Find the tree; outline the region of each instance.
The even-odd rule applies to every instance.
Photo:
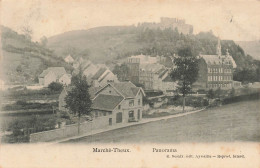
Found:
[[[120,66],[118,65],[115,66],[113,70],[113,73],[116,74],[119,80],[120,81],[124,81],[128,79],[129,68],[128,67],[126,64],[121,64]]]
[[[83,71],[81,67],[80,68],[79,73],[76,75],[72,77],[71,84],[71,90],[70,90],[65,98],[66,105],[65,108],[69,109],[70,112],[75,115],[78,116],[78,135],[80,132],[80,119],[82,115],[89,115],[91,111],[91,107],[92,103],[90,97],[90,95],[88,91],[90,86],[88,85],[87,80],[85,75],[83,75]]]
[[[50,90],[56,92],[57,91],[61,91],[63,89],[63,85],[61,83],[57,82],[53,82],[49,84],[48,87]]]
[[[211,89],[210,89],[207,94],[207,98],[212,99],[215,97],[215,92]]]
[[[43,47],[47,47],[46,46],[48,42],[48,40],[46,36],[43,36],[42,38],[41,36],[40,43]]]
[[[24,34],[26,39],[30,41],[31,41],[32,34],[33,34],[32,28],[29,26],[25,26],[21,27],[21,30],[23,34]]]
[[[198,59],[194,56],[192,56],[192,53],[190,48],[188,47],[185,48],[183,48],[178,51],[178,55],[175,59],[174,57],[174,63],[176,67],[177,68],[174,68],[170,75],[173,80],[178,81],[178,88],[177,86],[178,91],[182,94],[183,100],[183,113],[185,109],[185,96],[192,91],[192,84],[197,80],[198,72]]]
[[[218,98],[220,98],[222,94],[222,91],[220,87],[215,91],[215,96]]]

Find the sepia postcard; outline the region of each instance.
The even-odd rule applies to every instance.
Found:
[[[88,0],[0,0],[0,129],[0,168],[46,168],[113,167],[137,167],[148,168],[152,167],[187,168],[260,168],[260,10],[260,0],[254,0]]]

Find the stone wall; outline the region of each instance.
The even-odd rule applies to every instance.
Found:
[[[31,143],[40,142],[45,142],[52,141],[60,139],[70,137],[79,135],[78,134],[78,124],[73,124],[71,125],[67,125],[62,128],[53,130],[35,133],[31,134],[30,137],[30,141]],[[80,128],[80,133],[81,135],[92,131],[93,130],[107,127],[108,125],[109,127],[109,116],[102,116],[104,117],[99,117],[94,119],[93,121],[81,123]]]

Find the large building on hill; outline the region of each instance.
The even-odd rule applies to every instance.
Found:
[[[193,88],[196,89],[216,89],[220,88],[223,89],[229,89],[233,87],[233,82],[234,84],[233,77],[233,72],[237,65],[236,64],[234,60],[227,50],[226,54],[222,56],[221,49],[220,40],[218,40],[217,50],[217,54],[215,55],[200,55],[199,70],[199,74],[198,79],[195,83]]]
[[[185,20],[181,19],[174,18],[162,17],[161,18],[159,23],[155,23],[149,22],[139,23],[138,26],[141,27],[153,29],[158,29],[158,28],[163,30],[169,28],[173,30],[177,29],[179,33],[188,34],[192,34],[193,32],[193,26],[185,23]]]
[[[89,90],[92,102],[92,116],[96,118],[101,117],[105,117],[106,119],[107,125],[112,125],[121,123],[125,123],[135,121],[139,121],[142,119],[143,105],[143,97],[145,94],[142,88],[136,87],[133,83],[129,82],[123,82],[115,83],[111,82],[101,88],[97,87],[91,87]],[[65,98],[68,92],[72,88],[65,88],[62,92],[59,97],[59,111],[66,111],[65,104]]]

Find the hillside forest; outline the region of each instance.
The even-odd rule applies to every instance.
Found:
[[[89,59],[95,63],[105,63],[113,67],[117,64],[124,61],[128,56],[140,54],[155,56],[157,55],[166,56],[172,56],[177,53],[181,49],[185,47],[190,47],[194,56],[201,54],[216,54],[216,47],[218,38],[211,32],[201,32],[195,35],[194,34],[186,35],[179,33],[177,29],[174,30],[170,29],[151,29],[133,26],[125,26],[99,27],[87,30],[72,31],[51,37],[40,42],[32,42],[29,38],[10,29],[2,26],[2,46],[4,58],[7,63],[4,68],[6,72],[5,73],[10,83],[22,83],[26,81],[32,83],[37,81],[37,77],[43,70],[49,66],[65,66],[66,70],[71,71],[71,67],[63,61],[63,58],[69,54],[76,58],[81,57]],[[243,82],[245,83],[259,81],[260,71],[260,61],[253,59],[250,55],[246,55],[243,49],[232,40],[221,40],[222,54],[225,54],[227,50],[234,59],[237,65],[234,75],[234,80]]]

